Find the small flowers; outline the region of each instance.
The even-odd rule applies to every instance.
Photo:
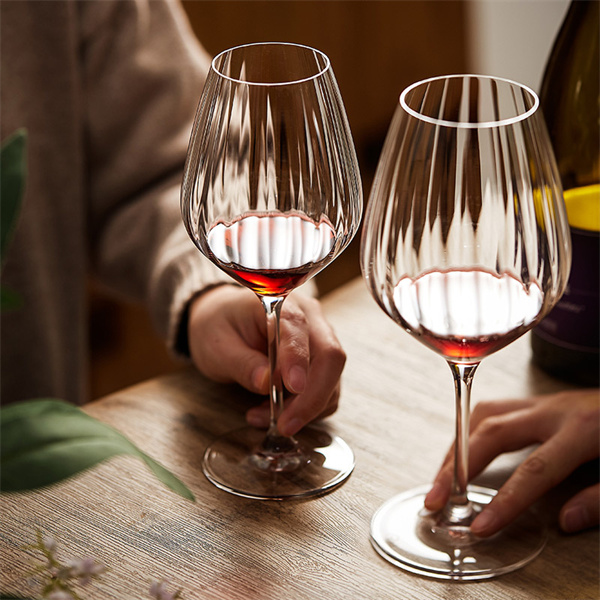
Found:
[[[178,590],[172,593],[167,591],[166,586],[168,585],[168,581],[161,581],[153,582],[150,588],[150,596],[156,600],[176,600],[181,598],[181,590]]]
[[[56,555],[57,543],[51,536],[43,536],[38,530],[37,537],[37,543],[27,548],[40,551],[46,559],[46,563],[35,567],[34,572],[43,576],[45,580],[42,592],[42,598],[49,600],[76,600],[80,598],[74,588],[78,586],[84,587],[105,572],[106,568],[92,557],[86,557],[79,559],[72,559],[64,563],[60,562]]]
[[[38,530],[37,535],[37,543],[26,547],[26,549],[42,552],[46,562],[34,566],[33,573],[42,577],[42,585],[41,598],[48,600],[83,600],[77,593],[78,588],[83,588],[87,586],[106,572],[106,567],[94,558],[89,556],[81,558],[72,559],[62,562],[57,558],[57,542],[50,536],[44,535]],[[166,589],[170,582],[164,580],[152,582],[149,591],[150,597],[156,600],[182,600],[182,590],[171,592]]]
[[[94,579],[106,571],[105,567],[100,563],[96,562],[94,558],[90,557],[85,557],[83,558],[69,561],[66,566],[66,574],[67,578],[72,578],[76,580],[80,586],[86,586]]]
[[[49,595],[45,596],[48,600],[72,600],[76,597],[70,592],[65,590],[53,590]]]

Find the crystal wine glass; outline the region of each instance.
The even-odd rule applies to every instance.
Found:
[[[248,427],[227,434],[208,446],[203,463],[204,474],[218,487],[239,496],[261,499],[281,499],[310,496],[330,490],[350,476],[354,466],[354,454],[342,439],[314,426],[306,427],[293,437],[281,436],[276,423],[284,405],[284,394],[278,362],[279,323],[282,304],[290,292],[314,276],[344,250],[357,231],[362,213],[362,191],[357,159],[345,111],[329,59],[324,53],[308,47],[289,43],[258,43],[231,48],[214,57],[201,98],[190,141],[182,190],[182,216],[189,235],[203,254],[232,278],[256,293],[266,311],[270,373],[270,426],[267,432]]]
[[[539,322],[562,295],[570,267],[570,240],[558,172],[535,92],[509,80],[473,75],[455,75],[416,82],[402,93],[383,148],[366,214],[361,249],[361,266],[368,288],[383,311],[423,344],[446,359],[454,378],[456,408],[454,478],[450,500],[442,511],[433,514],[422,508],[428,486],[400,494],[385,503],[374,515],[371,525],[371,542],[384,558],[409,571],[440,579],[467,580],[484,579],[519,568],[539,554],[545,542],[545,528],[530,512],[489,540],[475,537],[468,525],[495,494],[494,490],[467,485],[469,409],[472,378],[481,360],[515,340]]]

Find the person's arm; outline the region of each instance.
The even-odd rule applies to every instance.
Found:
[[[157,331],[174,351],[181,317],[188,302],[200,290],[230,279],[200,255],[187,234],[180,219],[179,198],[183,169],[193,118],[211,60],[195,39],[182,8],[172,0],[127,0],[113,2],[95,1],[76,3],[80,12],[82,77],[85,91],[85,143],[89,164],[88,193],[90,200],[91,265],[96,277],[110,288],[148,307]]]
[[[600,394],[598,389],[570,391],[518,400],[482,402],[475,407],[471,420],[469,474],[470,479],[478,475],[498,455],[536,444],[540,444],[515,471],[490,503],[472,523],[471,530],[481,537],[491,536],[513,520],[525,509],[568,476],[579,466],[598,457],[600,453]],[[564,531],[573,532],[598,525],[600,505],[600,483],[580,491],[561,508],[558,522]],[[436,511],[442,508],[449,498],[452,475],[452,453],[449,453],[436,478],[434,484],[425,501],[426,508]]]

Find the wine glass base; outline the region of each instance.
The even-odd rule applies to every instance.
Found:
[[[351,449],[341,438],[331,435],[319,427],[307,426],[293,437],[298,443],[298,460],[294,459],[295,466],[291,468],[288,460],[284,469],[277,466],[278,461],[274,461],[275,467],[261,457],[260,452],[266,431],[248,427],[231,432],[215,440],[206,450],[203,461],[203,473],[215,486],[232,494],[252,499],[269,500],[282,500],[308,497],[323,494],[332,490],[344,482],[352,473],[355,463],[354,455]]]
[[[404,570],[431,578],[460,581],[471,581],[487,579],[521,568],[539,555],[546,543],[547,533],[545,525],[530,511],[492,537],[484,539],[473,535],[466,526],[449,529],[439,525],[437,514],[424,510],[424,499],[430,487],[423,486],[391,498],[378,509],[371,522],[371,541],[376,551],[385,559]],[[472,485],[468,492],[469,499],[479,510],[491,501],[497,491]]]

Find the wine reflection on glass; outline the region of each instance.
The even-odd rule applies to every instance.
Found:
[[[570,240],[559,176],[536,94],[525,86],[503,79],[474,75],[454,75],[417,82],[402,92],[383,148],[366,213],[361,248],[361,268],[369,290],[383,311],[415,338],[448,361],[454,380],[456,410],[453,481],[450,501],[440,513],[432,514],[422,508],[427,486],[398,495],[382,505],[371,522],[371,542],[385,559],[407,570],[434,578],[456,580],[486,579],[519,568],[537,556],[544,546],[547,532],[531,511],[487,541],[470,533],[469,524],[497,492],[481,487],[467,486],[470,395],[474,373],[483,358],[503,348],[537,324],[556,303],[565,288],[571,261]]]
[[[342,439],[314,426],[306,427],[293,437],[281,436],[276,424],[284,406],[284,393],[278,361],[279,324],[282,305],[288,294],[324,268],[346,248],[358,229],[362,212],[362,191],[357,160],[345,111],[328,56],[319,51],[302,45],[283,43],[256,43],[229,49],[214,57],[200,101],[190,141],[182,189],[182,219],[191,238],[203,254],[237,282],[253,290],[264,306],[267,322],[270,375],[270,425],[267,433],[249,426],[222,436],[209,446],[202,461],[205,475],[218,487],[236,495],[259,499],[282,499],[311,496],[331,490],[350,476],[354,466],[354,454]]]

